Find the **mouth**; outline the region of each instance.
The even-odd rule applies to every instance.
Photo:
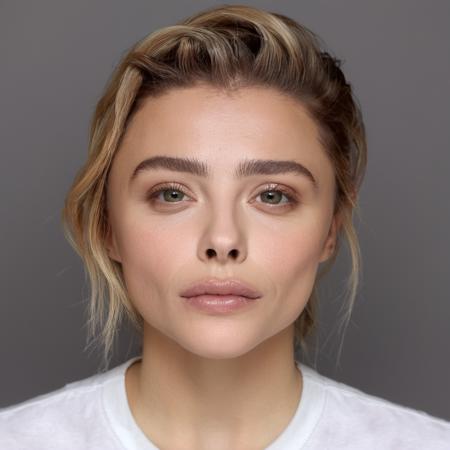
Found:
[[[245,309],[251,305],[258,303],[256,298],[251,298],[243,296],[235,295],[202,294],[200,295],[189,297],[184,297],[187,303],[194,308],[211,314],[228,313],[238,310]]]
[[[206,280],[202,280],[192,285],[180,294],[182,297],[189,298],[201,296],[211,296],[216,298],[229,297],[238,297],[248,299],[246,300],[261,298],[261,294],[249,284],[237,279],[227,279],[223,280],[215,278],[211,278]]]

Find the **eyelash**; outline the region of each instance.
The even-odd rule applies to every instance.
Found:
[[[297,196],[290,191],[277,184],[268,184],[264,188],[258,195],[269,191],[274,192],[279,192],[283,194],[289,201],[283,205],[287,205],[296,206],[299,202]],[[162,192],[169,190],[179,191],[186,195],[188,195],[183,186],[177,183],[167,183],[159,186],[157,190],[150,191],[148,195],[148,199],[152,201]],[[272,205],[268,204],[269,206],[274,207],[280,207],[284,204],[278,205]],[[166,204],[170,204],[172,202],[162,202]],[[180,202],[174,202],[175,204]]]

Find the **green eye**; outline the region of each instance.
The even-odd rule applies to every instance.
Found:
[[[265,195],[267,199],[271,202],[275,199],[275,203],[270,203],[278,205],[281,202],[281,198],[284,196],[288,199],[288,203],[292,201],[293,199],[287,194],[279,190],[268,190],[270,191],[265,191],[260,194],[263,198]],[[276,202],[277,198],[279,198],[280,202]]]
[[[150,200],[157,199],[163,192],[163,198],[162,203],[178,203],[176,200],[180,199],[180,195],[187,195],[183,189],[181,185],[175,184],[169,184],[161,187],[157,190],[151,192],[149,196]]]
[[[295,205],[299,202],[295,194],[288,190],[278,186],[278,185],[265,186],[265,190],[261,191],[258,195],[267,200],[267,204],[276,206],[283,205]],[[157,190],[153,191],[149,194],[149,199],[153,201],[156,200],[161,203],[179,203],[187,193],[181,185],[174,183],[168,183],[168,184],[161,186]],[[287,200],[286,202],[282,202],[283,195]],[[162,193],[162,199],[158,199]]]
[[[166,189],[159,192],[163,192],[163,196],[164,200],[166,200],[170,202],[172,202],[172,200],[177,200],[177,197],[179,197],[179,193],[178,195],[177,192],[182,194],[180,195],[186,195],[183,193],[180,192],[182,191],[171,189]],[[164,195],[165,193],[169,193],[169,195]],[[174,195],[175,193],[175,197]]]

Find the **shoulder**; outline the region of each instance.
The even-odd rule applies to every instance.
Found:
[[[325,399],[321,419],[315,431],[323,437],[328,435],[333,448],[364,448],[403,449],[450,450],[450,423],[444,419],[433,416],[424,411],[417,410],[368,393],[356,388],[321,375],[307,366],[305,374],[310,382],[320,385],[324,392]]]
[[[17,404],[0,409],[0,449],[7,448],[12,450],[29,448],[38,449],[69,449],[94,448],[88,441],[95,442],[108,424],[103,413],[101,390],[104,385],[113,380],[113,371],[94,375],[90,377],[70,383],[54,391],[37,396]]]

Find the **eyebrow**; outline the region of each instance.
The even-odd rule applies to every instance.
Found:
[[[249,176],[260,175],[267,175],[291,173],[308,178],[316,190],[318,189],[318,183],[312,174],[304,165],[292,160],[271,160],[249,159],[241,161],[236,168],[234,174],[234,179],[241,179]],[[207,164],[195,158],[170,157],[166,156],[155,156],[144,160],[137,165],[132,174],[130,179],[130,183],[142,172],[151,170],[164,169],[172,171],[189,173],[198,176],[206,178],[210,178],[210,170]]]

